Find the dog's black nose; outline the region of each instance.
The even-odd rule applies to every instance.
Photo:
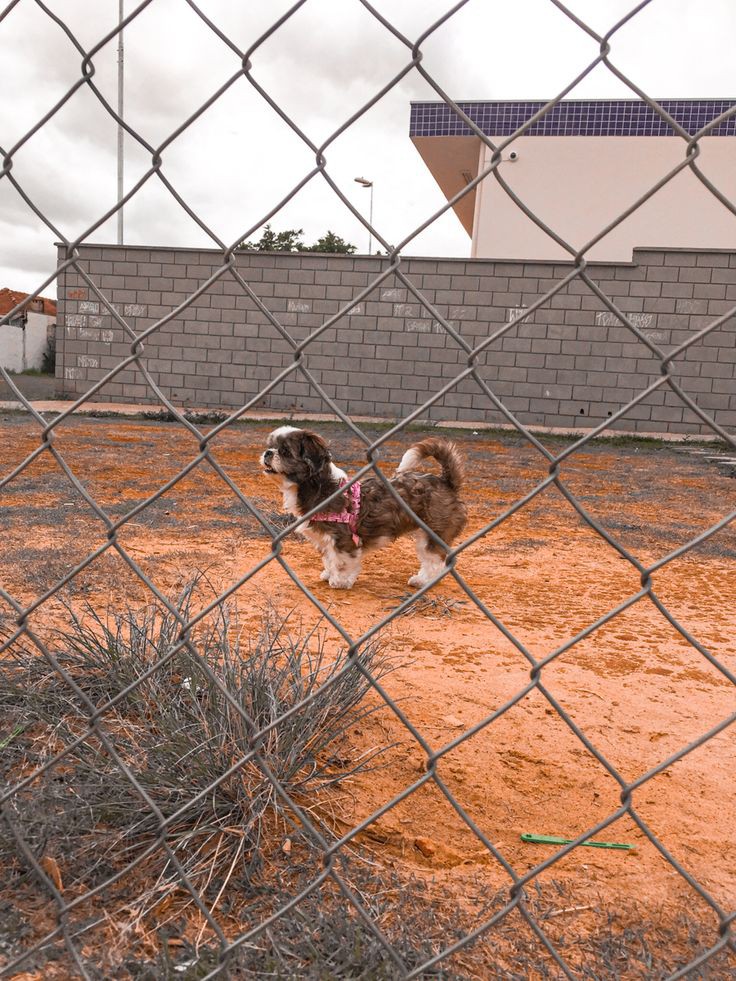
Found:
[[[264,453],[264,460],[269,460],[273,457],[274,451],[271,449],[267,449]]]

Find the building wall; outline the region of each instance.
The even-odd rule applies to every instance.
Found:
[[[28,370],[40,370],[48,344],[48,327],[50,320],[47,316],[28,310],[25,326],[20,326],[20,321],[0,327],[0,363],[6,370],[17,372]]]
[[[680,138],[649,136],[524,136],[506,149],[499,172],[517,195],[540,218],[575,249],[581,249],[686,158],[686,144]],[[631,261],[634,247],[655,247],[736,250],[736,217],[686,168],[585,253],[588,259],[604,261]],[[480,257],[563,259],[570,255],[522,212],[491,175],[476,190],[472,256]],[[736,203],[736,140],[719,137],[701,138],[697,167],[731,201]],[[482,144],[480,169],[490,165],[491,151]],[[506,160],[512,150],[519,154],[515,161]],[[495,143],[503,142],[501,137],[493,137]]]
[[[221,256],[213,251],[81,246],[79,261],[137,334],[168,318],[144,343],[146,363],[158,385],[177,406],[236,408],[254,399],[278,373],[299,361],[290,345],[228,270],[185,309],[170,315],[221,266]],[[522,423],[587,428],[602,422],[660,376],[660,362],[578,278],[488,347],[478,358],[478,374]],[[465,370],[467,355],[393,273],[303,351],[303,364],[346,413],[403,418]],[[667,350],[695,336],[704,326],[736,307],[736,252],[674,252],[637,250],[634,263],[591,265],[590,275],[652,342]],[[571,271],[562,263],[415,258],[402,261],[401,269],[472,347],[499,331],[522,308],[528,308]],[[303,341],[351,301],[386,268],[386,260],[376,257],[242,253],[236,268],[297,344]],[[67,395],[82,395],[131,353],[131,341],[71,267],[60,274],[57,376]],[[731,318],[712,334],[689,347],[676,362],[678,378],[685,390],[723,427],[736,429],[736,320]],[[645,432],[710,432],[668,387],[660,387],[618,423],[618,429]],[[506,421],[475,381],[468,377],[420,415],[421,419],[493,423]],[[253,406],[276,412],[331,411],[297,368]],[[97,396],[113,401],[155,402],[142,374],[130,366],[107,382]]]

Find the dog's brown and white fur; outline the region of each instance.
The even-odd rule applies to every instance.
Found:
[[[388,545],[401,535],[413,532],[420,569],[408,581],[411,586],[425,586],[443,571],[445,554],[416,523],[376,476],[362,479],[360,507],[352,529],[347,524],[310,519],[300,526],[299,531],[313,543],[322,556],[324,568],[321,578],[335,588],[351,588],[358,577],[364,552]],[[466,508],[458,496],[463,480],[462,460],[455,445],[440,438],[428,438],[410,448],[404,455],[390,483],[403,502],[448,546],[459,534],[466,523]],[[328,446],[318,434],[284,425],[271,433],[261,460],[264,471],[281,477],[284,509],[298,518],[310,512],[338,490],[347,475],[333,463]],[[345,491],[317,513],[342,513],[347,507],[349,491]],[[442,475],[417,471],[417,466],[429,456],[441,464]],[[353,532],[360,541],[354,542]]]

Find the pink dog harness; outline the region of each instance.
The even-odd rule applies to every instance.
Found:
[[[320,512],[312,516],[309,523],[319,521],[344,523],[348,525],[355,545],[360,547],[361,541],[357,533],[357,520],[360,508],[361,491],[360,482],[355,482],[349,489],[349,498],[347,506],[342,512]],[[348,480],[342,479],[339,483],[340,487],[344,487]]]

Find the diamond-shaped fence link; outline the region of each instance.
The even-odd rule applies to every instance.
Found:
[[[179,973],[198,963],[201,977],[234,975],[301,976],[305,963],[264,961],[259,968],[242,967],[239,956],[259,949],[284,922],[308,939],[325,928],[322,911],[340,904],[360,926],[373,959],[360,976],[417,977],[449,970],[454,956],[466,954],[506,922],[526,925],[552,976],[578,976],[534,902],[534,882],[625,816],[632,821],[675,874],[713,911],[717,925],[701,942],[698,955],[683,960],[672,978],[707,969],[718,955],[723,977],[736,971],[733,916],[668,848],[636,808],[639,789],[734,724],[736,713],[703,721],[700,734],[634,779],[624,777],[556,696],[544,669],[627,611],[648,603],[736,694],[735,673],[678,620],[655,590],[654,575],[725,528],[736,516],[734,510],[659,560],[646,565],[591,513],[566,480],[565,465],[584,447],[658,389],[667,388],[719,438],[736,450],[736,439],[703,410],[675,377],[673,365],[689,348],[716,332],[736,314],[736,304],[672,350],[663,351],[598,283],[586,257],[594,245],[686,167],[724,207],[736,215],[736,206],[698,167],[699,140],[736,112],[736,105],[696,133],[688,132],[615,64],[616,34],[649,3],[645,0],[602,36],[557,0],[549,2],[600,47],[598,55],[518,130],[496,145],[425,68],[422,49],[469,1],[456,4],[414,41],[366,0],[360,4],[405,51],[404,66],[320,145],[311,139],[259,82],[258,54],[308,0],[294,4],[244,51],[192,0],[186,1],[202,25],[228,48],[233,74],[156,147],[118,115],[95,81],[95,58],[154,1],[139,3],[116,28],[87,50],[64,20],[63,10],[35,0],[35,7],[58,26],[81,58],[80,76],[13,146],[3,147],[1,176],[62,246],[58,270],[0,321],[2,328],[65,272],[74,272],[127,338],[128,354],[55,418],[44,419],[4,368],[1,375],[37,427],[37,445],[0,480],[0,494],[30,474],[36,460],[52,460],[104,529],[104,541],[27,604],[0,585],[5,612],[0,648],[7,695],[14,684],[34,699],[53,689],[70,717],[52,719],[44,751],[31,761],[9,756],[0,797],[4,839],[12,845],[13,880],[51,900],[27,942],[10,943],[0,926],[8,977],[31,971],[53,950],[66,967],[47,976],[99,977],[104,968],[87,941],[104,921],[118,886],[144,890],[146,864],[159,861],[159,887],[148,891],[146,914],[155,919],[174,898],[197,922],[199,935]],[[339,614],[301,579],[283,548],[301,522],[280,523],[233,479],[217,450],[223,435],[290,377],[300,378],[364,448],[365,462],[350,479],[350,485],[374,474],[405,509],[379,464],[381,449],[469,379],[541,460],[547,473],[513,504],[452,547],[412,515],[447,558],[442,572],[363,630]],[[501,174],[502,153],[599,66],[604,66],[670,126],[682,143],[682,160],[581,247],[568,242],[517,195]],[[536,695],[619,787],[620,806],[526,871],[517,870],[439,772],[442,761],[532,695]],[[555,453],[516,417],[480,372],[485,352],[576,280],[584,285],[659,363],[660,375],[602,423]],[[554,487],[595,535],[635,570],[641,586],[544,657],[536,657],[470,584],[463,554],[545,493]],[[416,72],[490,150],[490,163],[461,191],[393,247],[356,207],[328,170],[329,147],[409,74]],[[483,182],[496,181],[520,210],[570,255],[569,271],[529,306],[477,343],[470,343],[406,273],[401,258],[416,236]],[[355,883],[351,863],[363,833],[425,786],[433,786],[509,884],[500,906],[480,910],[469,928],[410,955],[392,939],[391,920]],[[433,744],[412,721],[369,652],[385,630],[446,578],[528,663],[529,681],[505,702],[450,740]],[[386,280],[398,282],[459,351],[459,371],[428,398],[377,437],[351,417],[310,370],[309,349]],[[166,149],[243,78],[307,147],[315,163],[292,188],[228,245],[166,177]],[[237,246],[288,205],[312,180],[322,180],[385,251],[379,273],[299,341],[236,261]],[[274,754],[271,745],[344,690],[366,693],[407,731],[425,764],[416,778],[338,834],[323,821]],[[289,361],[252,397],[206,432],[166,395],[147,362],[146,344],[221,280],[234,281],[289,349]],[[80,258],[80,250],[106,221],[132,201],[148,181],[159,181],[222,255],[212,274],[143,331],[137,332]],[[166,595],[125,543],[126,526],[155,507],[174,487],[186,496],[186,477],[206,470],[224,485],[271,543],[262,558],[199,609]],[[15,176],[13,163],[28,142],[84,87],[150,158],[150,167],[115,206],[99,216],[74,241],[65,238]],[[190,459],[130,510],[116,515],[97,501],[63,450],[63,434],[75,412],[130,367],[144,379],[152,396],[197,447]],[[239,648],[212,658],[207,624],[220,617],[227,649],[227,601],[274,563],[284,571],[297,594],[345,644],[346,656],[327,671],[297,660],[294,698],[269,713],[229,682],[238,668]],[[107,554],[117,556],[157,605],[167,630],[132,675],[121,672],[114,687],[91,687],[37,625],[42,612]],[[191,698],[185,729],[204,717],[205,702],[236,731],[225,766],[208,771],[197,749],[188,748],[198,772],[189,793],[177,792],[164,772],[158,788],[133,759],[120,715],[173,673]],[[84,764],[92,777],[101,763],[113,770],[142,835],[138,848],[119,837],[113,855],[99,860],[94,877],[73,890],[64,887],[57,866],[45,854],[38,808],[64,806],[100,813],[100,800],[78,799],[64,789],[65,774]],[[256,847],[251,841],[232,853],[228,874],[217,872],[216,800],[237,782],[245,787],[253,808],[276,815],[263,835],[299,837],[311,857],[248,913],[229,916],[236,869]],[[192,850],[209,834],[212,874],[203,878],[189,860],[178,829],[190,820]],[[0,740],[0,751],[8,754],[26,726],[23,722]],[[340,965],[321,975],[316,942],[311,954],[319,976],[342,976]],[[170,763],[187,774],[187,743]],[[129,621],[130,635],[152,637],[145,625]],[[4,21],[24,0],[14,0],[0,15],[0,38]],[[138,712],[135,726],[153,726],[153,715]],[[88,649],[90,674],[100,666]],[[97,625],[111,644],[110,625]]]

